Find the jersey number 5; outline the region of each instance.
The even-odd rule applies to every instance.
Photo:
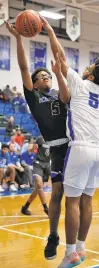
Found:
[[[51,113],[54,117],[55,116],[60,114],[60,111],[59,102],[52,102],[51,105]]]
[[[99,99],[99,95],[94,93],[89,92],[89,105],[94,108],[97,109],[99,105],[98,102],[99,104],[98,97]]]

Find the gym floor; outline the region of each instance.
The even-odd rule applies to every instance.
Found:
[[[45,260],[43,252],[46,244],[46,239],[49,233],[49,221],[47,215],[43,211],[42,207],[38,198],[33,202],[30,208],[32,212],[32,216],[25,216],[20,213],[20,208],[26,201],[28,197],[28,194],[23,194],[16,196],[13,195],[9,196],[0,196],[0,251],[1,249],[0,258],[0,267],[7,268],[31,268],[29,267],[36,268],[57,268],[61,261],[64,256],[65,248],[65,243],[64,220],[64,197],[62,203],[62,209],[60,221],[59,226],[60,244],[58,248],[58,253],[56,259],[49,261]],[[97,190],[94,196],[93,201],[93,219],[86,243],[86,261],[78,267],[84,268],[91,267],[99,267],[99,190]],[[50,191],[46,192],[47,201],[49,202],[50,198]]]

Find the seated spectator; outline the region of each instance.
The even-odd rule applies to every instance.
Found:
[[[4,94],[2,90],[0,88],[0,100],[4,100]]]
[[[21,165],[25,168],[27,168],[27,176],[31,189],[33,186],[33,162],[36,156],[36,153],[33,152],[33,144],[28,144],[28,151],[25,152],[20,155]]]
[[[15,85],[12,89],[12,94],[14,97],[17,93],[17,89]]]
[[[17,92],[13,97],[12,102],[13,108],[15,113],[19,113],[20,109],[20,104]]]
[[[15,94],[15,96],[13,98],[12,102],[14,110],[16,113],[22,112],[27,113],[28,112],[27,108],[27,104],[25,100],[22,96],[21,93],[19,93]]]
[[[33,145],[34,153],[37,153],[37,148],[35,147],[37,147],[35,143],[34,137],[31,136],[28,141],[29,142],[24,143],[21,150],[21,154],[27,151],[28,151],[28,146],[29,144],[33,144],[34,146]]]
[[[29,112],[28,111],[27,108],[27,104],[25,99],[23,97],[21,93],[18,93],[19,105],[19,111],[25,113]]]
[[[4,96],[5,100],[9,100],[12,101],[12,93],[9,85],[7,85],[3,91],[5,98]]]
[[[6,144],[2,144],[2,146],[0,152],[0,192],[2,192],[5,190],[2,187],[1,182],[2,184],[2,179],[7,176],[9,175],[10,177],[10,184],[9,189],[12,191],[17,191],[17,190],[15,186],[15,170],[12,164],[11,164],[9,152],[9,146]]]
[[[21,148],[17,142],[15,142],[15,138],[16,136],[17,135],[13,134],[11,136],[11,140],[6,144],[10,145],[10,143],[14,144],[15,148],[15,151],[18,153],[16,154],[20,154],[20,152]]]
[[[22,133],[20,128],[17,129],[17,134],[15,136],[15,142],[17,142],[18,143],[21,148],[23,144],[25,139],[24,135]]]
[[[9,146],[9,150],[10,160],[11,164],[13,164],[13,166],[15,169],[15,180],[18,184],[20,188],[26,188],[27,185],[24,183],[27,182],[26,174],[24,174],[24,168],[21,166],[20,161],[17,154],[15,150],[15,145],[12,143],[11,142]]]
[[[6,127],[6,132],[8,135],[12,135],[10,134],[14,131],[12,130],[15,129],[14,118],[13,116],[10,116],[8,123]]]

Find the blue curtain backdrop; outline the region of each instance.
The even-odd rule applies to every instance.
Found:
[[[77,72],[79,72],[79,50],[78,49],[65,47],[66,48],[64,48],[67,61],[67,62],[71,68],[75,70]]]
[[[32,73],[36,68],[41,67],[46,67],[47,51],[47,44],[45,43],[40,42],[36,42],[30,41],[30,72]]]
[[[10,69],[10,37],[2,35],[0,35],[0,68],[1,70],[5,70],[9,71]]]

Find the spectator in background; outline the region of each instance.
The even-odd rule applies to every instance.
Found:
[[[18,92],[14,93],[12,102],[13,108],[15,113],[19,113],[20,109],[20,104],[18,96],[18,93],[16,93]]]
[[[33,147],[35,146],[31,143],[31,145],[29,142],[28,146],[28,150],[21,154],[20,158],[21,162],[21,164],[25,169],[25,175],[27,172],[27,176],[26,176],[31,188],[33,188],[33,163],[37,153],[32,152],[34,151]]]
[[[8,135],[12,135],[10,134],[14,131],[12,130],[15,129],[14,118],[13,116],[10,116],[8,123],[6,127],[6,132]]]
[[[34,153],[37,153],[37,145],[35,143],[34,137],[31,136],[28,141],[29,142],[24,143],[21,150],[21,154],[27,151],[28,150],[28,146],[29,144],[33,144],[34,146],[33,145]]]
[[[11,136],[11,140],[6,144],[10,145],[11,144],[9,143],[14,144],[15,148],[15,150],[17,153],[18,155],[20,152],[21,148],[17,142],[15,140],[16,135],[14,134],[12,134]]]
[[[16,113],[22,112],[27,113],[28,112],[27,108],[27,104],[25,100],[21,94],[22,93],[16,93],[14,97],[13,98],[12,102],[14,110]]]
[[[27,107],[27,103],[25,99],[23,97],[21,93],[18,93],[19,107],[19,111],[23,113],[27,113],[28,112]]]
[[[0,88],[0,100],[4,100],[4,94],[2,90]]]
[[[22,133],[20,128],[17,129],[17,134],[15,136],[15,142],[17,142],[18,143],[21,148],[23,144],[25,139],[24,135]]]
[[[17,154],[15,150],[15,145],[12,143],[10,143],[9,148],[10,161],[13,166],[15,169],[15,180],[18,184],[20,188],[26,188],[26,186],[25,182],[27,181],[27,177],[25,176],[28,174],[24,174],[24,169],[21,165],[20,161]]]
[[[17,89],[15,85],[12,89],[12,94],[14,97],[17,93]]]
[[[9,152],[9,146],[7,144],[3,144],[0,151],[0,192],[3,192],[4,190],[1,185],[2,181],[3,178],[9,175],[10,177],[10,185],[9,189],[12,191],[17,191],[16,187],[15,186],[15,170],[12,164],[11,164]]]
[[[9,85],[7,85],[3,91],[5,98],[5,100],[9,100],[12,101],[12,99],[13,95]]]

